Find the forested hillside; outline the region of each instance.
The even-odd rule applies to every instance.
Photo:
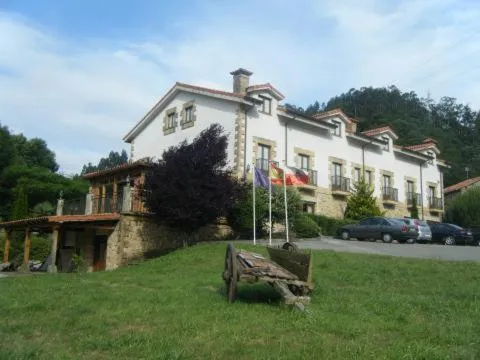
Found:
[[[437,140],[441,153],[440,157],[448,161],[452,168],[445,172],[445,186],[464,180],[467,176],[466,168],[468,168],[468,177],[480,176],[480,112],[474,110],[468,105],[460,104],[452,97],[442,97],[438,103],[428,98],[419,98],[415,92],[402,92],[397,88],[393,86],[386,88],[379,88],[365,87],[358,90],[353,88],[347,92],[332,98],[326,103],[320,104],[318,101],[304,108],[287,105],[310,115],[320,111],[340,108],[349,116],[356,118],[359,122],[359,131],[389,124],[399,136],[397,144],[402,145],[410,145],[419,143],[428,136]]]

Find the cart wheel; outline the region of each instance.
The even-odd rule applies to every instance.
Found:
[[[224,277],[227,289],[228,300],[231,304],[236,300],[237,281],[238,274],[237,269],[237,257],[235,249],[230,242],[227,247],[225,259],[225,266]]]
[[[282,249],[287,250],[290,252],[298,252],[298,246],[296,244],[288,242],[287,242],[283,244]]]

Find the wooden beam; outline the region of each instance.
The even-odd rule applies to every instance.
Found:
[[[27,265],[29,261],[30,250],[31,246],[31,234],[30,229],[28,226],[25,231],[25,235],[24,252],[24,264]]]
[[[3,261],[5,263],[9,261],[9,254],[11,239],[12,230],[7,228],[6,233],[4,252],[4,256]]]

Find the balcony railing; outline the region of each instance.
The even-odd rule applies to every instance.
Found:
[[[390,187],[384,187],[382,190],[382,197],[383,201],[388,201],[397,202],[398,200],[398,189]]]
[[[267,177],[269,176],[269,167],[270,163],[274,164],[274,165],[278,166],[278,162],[267,160],[269,159],[257,159],[256,162],[256,168],[259,170]]]
[[[420,206],[422,203],[422,201],[421,194],[411,192],[407,192],[406,196],[407,200],[407,206],[413,206],[413,199],[417,200],[416,201],[416,205]]]
[[[345,193],[350,192],[350,180],[351,179],[340,176],[332,176],[331,181],[331,187],[333,192],[343,192]]]
[[[430,209],[437,210],[443,210],[443,203],[442,198],[434,197],[429,197],[428,199],[429,207]]]
[[[312,185],[317,186],[317,180],[318,174],[316,170],[310,170],[312,169],[307,170],[303,169],[304,171],[308,172],[308,185]]]
[[[103,196],[95,196],[92,194],[88,194],[84,197],[76,199],[59,200],[59,207],[57,207],[57,214],[66,215],[87,215],[113,213],[127,213],[131,212],[138,213],[144,213],[148,212],[144,204],[144,200],[142,194],[138,191],[128,187],[115,194],[107,194]]]

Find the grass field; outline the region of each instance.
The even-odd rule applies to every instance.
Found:
[[[115,271],[102,273],[43,275],[0,279],[0,359],[480,359],[480,268],[479,264],[416,260],[327,252],[314,252],[314,278],[317,286],[306,314],[282,307],[276,294],[267,284],[241,285],[238,294],[239,300],[234,304],[227,304],[221,275],[226,244],[205,244],[174,252],[164,257]],[[263,253],[264,248],[255,248]]]

